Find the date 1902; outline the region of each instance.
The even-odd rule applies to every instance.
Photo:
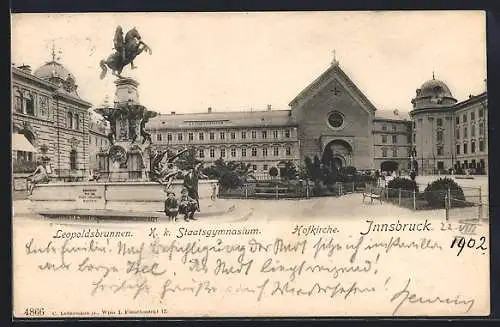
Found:
[[[457,256],[459,256],[465,248],[471,249],[474,250],[479,250],[483,251],[487,250],[486,241],[487,241],[486,237],[482,236],[478,240],[474,238],[470,237],[459,236],[455,236],[455,237],[452,242],[450,248],[456,248],[458,249]]]
[[[45,315],[45,311],[44,308],[26,308],[24,312],[25,315],[28,316],[41,316]]]

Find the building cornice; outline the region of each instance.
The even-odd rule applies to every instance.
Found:
[[[16,76],[19,78],[21,78],[37,84],[46,88],[50,90],[51,91],[56,91],[58,88],[58,86],[52,83],[39,78],[20,69],[13,66],[11,71],[13,77]],[[13,80],[14,82],[14,77]]]

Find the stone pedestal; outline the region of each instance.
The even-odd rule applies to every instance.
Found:
[[[139,83],[131,78],[125,78],[115,81],[116,86],[115,99],[115,103],[127,103],[131,102],[131,104],[139,104],[139,100],[138,87]]]

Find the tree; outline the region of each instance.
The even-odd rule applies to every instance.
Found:
[[[221,157],[215,161],[214,166],[206,167],[203,172],[210,178],[218,179],[221,190],[235,188],[242,185],[248,181],[254,178],[252,174],[250,169],[251,165],[240,162],[225,162]]]
[[[203,162],[197,158],[196,154],[196,150],[193,146],[193,148],[189,148],[189,150],[181,155],[176,161],[175,163],[179,169],[184,170],[188,170],[194,168],[197,164]],[[173,152],[169,150],[168,155],[170,158],[173,154]]]
[[[269,170],[269,174],[271,177],[275,177],[278,176],[279,172],[277,168],[275,167],[271,167]]]
[[[284,168],[282,169],[281,176],[283,179],[288,180],[296,179],[298,173],[296,168],[292,161],[286,161],[284,164]]]

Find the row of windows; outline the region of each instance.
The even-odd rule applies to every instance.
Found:
[[[80,119],[80,115],[76,113],[74,115],[72,112],[68,112],[67,114],[66,121],[66,127],[70,129],[79,130],[81,129]]]
[[[392,131],[397,131],[397,126],[393,124],[392,126],[391,124]],[[387,131],[388,129],[387,130],[387,125],[383,124],[382,127],[382,131]]]
[[[466,160],[462,163],[459,161],[458,160],[455,166],[455,167],[464,168],[464,169],[469,168],[485,168],[485,160],[483,159],[479,159],[481,160],[477,163],[475,159],[472,159],[470,163]]]
[[[388,149],[386,148],[382,148],[382,157],[388,157]],[[392,157],[398,157],[398,149],[396,148],[392,148]],[[411,149],[408,149],[408,156],[410,155]]]
[[[225,147],[218,150],[218,157],[226,158],[226,156],[235,157],[237,156],[237,149],[234,147],[226,151]],[[253,147],[247,151],[247,148],[241,148],[240,153],[241,157],[245,157],[248,155],[254,157],[258,156],[258,148]],[[266,157],[271,155],[271,151],[268,150],[268,148],[260,148],[261,156]],[[216,149],[211,148],[207,151],[210,158],[216,158]],[[279,147],[272,147],[272,155],[276,157],[280,155]],[[198,149],[198,157],[203,158],[205,157],[205,149]],[[292,150],[291,152],[291,147],[285,147],[285,155],[290,157]]]
[[[252,139],[256,139],[258,134],[257,131],[251,131],[249,134],[245,131],[241,131],[240,133],[234,132],[224,132],[222,131],[217,133],[215,132],[209,132],[207,135],[203,132],[193,133],[195,132],[187,132],[187,141],[193,141],[196,136],[198,141],[204,141],[208,135],[208,140],[215,140],[217,136],[219,140],[224,140],[228,139],[235,140],[237,139],[237,135],[239,134],[240,139],[247,139],[247,137]],[[278,130],[272,131],[272,133],[267,133],[270,132],[265,130],[260,132],[260,137],[263,139],[271,138],[278,139],[280,134]],[[180,132],[176,134],[176,141],[183,141],[185,137],[185,133]],[[291,134],[289,128],[282,133],[285,138],[290,138]],[[160,133],[156,135],[156,141],[162,142],[164,135]],[[166,140],[168,141],[172,141],[174,136],[172,133],[167,133]]]
[[[382,135],[382,143],[385,144],[387,143],[388,137],[387,135]],[[391,138],[393,144],[396,144],[397,142],[397,135],[392,135]],[[407,137],[407,142],[410,143],[411,143],[411,137],[409,134]]]
[[[104,138],[99,138],[100,140],[100,146],[107,146],[108,142],[108,140]],[[95,146],[98,146],[98,137],[94,137]],[[90,144],[94,143],[92,141],[92,137],[93,136],[89,135],[89,144]]]
[[[468,154],[468,144],[466,143],[462,144],[464,145],[457,144],[456,147],[456,154],[459,155],[460,153],[461,148],[463,149],[462,152],[462,154]],[[479,152],[484,152],[485,150],[485,144],[484,140],[480,140],[479,143]],[[476,142],[474,141],[473,140],[470,144],[470,153],[475,153],[476,151]]]
[[[476,119],[476,113],[477,112],[473,111],[468,115],[464,113],[461,117],[460,115],[455,117],[456,126],[460,124],[460,122],[465,123],[467,123],[468,119],[469,115],[470,116],[470,121],[475,121]],[[438,127],[442,127],[443,125],[443,119],[441,118],[437,118],[436,121],[436,126]],[[479,119],[483,118],[484,116],[484,110],[485,109],[481,108],[478,111],[478,115]],[[416,124],[414,120],[413,123],[413,128],[416,128]],[[423,120],[419,119],[419,123]],[[395,130],[394,127],[395,127],[394,125],[393,130]],[[428,119],[432,119],[432,116],[431,118]],[[385,130],[387,129],[382,129]]]
[[[463,130],[463,134],[460,133],[460,129],[458,127],[456,130],[455,135],[457,139],[460,139],[462,134],[463,138],[468,138],[468,127],[464,125]],[[436,138],[437,142],[443,142],[443,132],[442,130],[438,130],[437,132],[436,130]],[[485,133],[484,124],[480,122],[479,127],[479,135],[484,137]],[[471,137],[475,137],[476,135],[476,129],[474,125],[473,125],[470,131],[471,131]],[[416,135],[414,132],[413,137],[413,142],[416,142]],[[387,143],[384,140],[383,141],[383,143]],[[394,141],[394,136],[393,139]]]
[[[478,128],[480,137],[485,135],[485,132],[484,123],[479,123]],[[476,135],[476,130],[475,125],[472,125],[470,130],[471,134],[470,132],[471,137],[475,137]],[[465,126],[463,128],[463,138],[467,138],[468,136],[468,128],[469,127]],[[457,128],[456,131],[456,138],[459,139],[461,138],[460,128]]]
[[[461,123],[459,122],[466,123],[468,120],[469,115],[470,117],[470,121],[475,121],[476,117],[476,112],[471,110],[470,115],[464,114],[460,117],[461,116],[456,116],[455,119],[457,125]],[[481,107],[478,111],[478,115],[479,119],[483,118],[484,116],[484,109],[482,108]],[[463,119],[460,119],[461,118]]]
[[[37,104],[39,111],[40,116],[45,117],[49,117],[49,97],[42,95],[38,96],[38,101],[33,93],[29,91],[24,91],[22,92],[17,89],[14,92],[14,104],[13,102],[15,112],[35,116],[35,105]]]

